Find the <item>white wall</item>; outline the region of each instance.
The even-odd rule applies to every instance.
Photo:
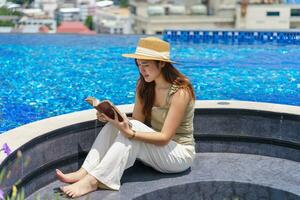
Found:
[[[53,19],[55,16],[55,10],[56,10],[58,6],[57,3],[53,3],[49,2],[50,3],[43,3],[42,9],[43,7],[43,9],[49,16],[50,17]]]
[[[10,33],[12,31],[12,27],[0,27],[0,33]]]
[[[96,12],[96,22],[97,30],[100,32],[108,33],[108,32],[112,34],[117,33],[120,34],[128,34],[132,33],[131,28],[131,18],[130,20],[129,16],[123,16],[116,14],[115,15],[112,8],[112,10],[108,9],[98,9]],[[120,29],[122,29],[122,33],[119,32],[119,30]],[[116,28],[118,31],[116,32],[115,31]]]
[[[290,7],[287,5],[248,5],[247,10],[245,17],[241,17],[241,13],[239,5],[236,10],[236,28],[244,29],[289,29],[290,27]],[[267,12],[278,12],[281,14],[278,16],[267,16]]]
[[[57,28],[56,25],[57,27],[56,21],[51,19],[29,19],[21,21],[20,22],[19,27],[22,28],[22,32],[31,33],[35,33],[39,32],[39,28],[44,25],[46,25],[50,26],[49,34],[50,33],[55,33]]]

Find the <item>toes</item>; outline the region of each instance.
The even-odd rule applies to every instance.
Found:
[[[65,193],[69,196],[72,197],[73,191],[69,190]]]
[[[66,188],[66,192],[69,193],[73,191],[69,188]]]
[[[56,171],[56,176],[59,176],[59,172],[57,168]]]
[[[61,173],[63,172],[58,169],[56,169],[56,174],[61,176],[65,174]]]
[[[62,192],[65,192],[65,187],[61,186],[60,189]]]
[[[77,197],[76,193],[74,191],[70,191],[69,196],[73,198]]]
[[[59,180],[62,180],[64,175],[60,170],[56,169],[56,175]]]
[[[63,189],[63,192],[67,194],[69,191],[70,193],[70,190],[68,186],[65,186],[61,189]]]
[[[72,193],[71,196],[73,198],[77,197],[75,193]]]

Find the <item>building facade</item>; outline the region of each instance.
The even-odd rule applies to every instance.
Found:
[[[275,29],[282,30],[287,29],[300,28],[300,4],[250,4],[245,6],[247,7],[243,9],[243,5],[236,5],[236,23],[235,28],[240,29],[257,29],[262,30]]]
[[[57,19],[59,22],[68,21],[79,21],[80,19],[80,8],[76,8],[72,7],[74,8],[60,8],[57,13]]]
[[[195,0],[183,1],[173,0],[175,1],[153,1],[132,0],[129,2],[130,8],[130,12],[133,23],[133,31],[138,34],[158,34],[162,33],[166,29],[178,29],[185,30],[209,28],[209,29],[228,28],[234,28],[235,25],[234,20],[234,9],[228,14],[224,15],[224,13],[218,13],[219,10],[214,12],[219,14],[209,15],[209,3],[202,3],[202,1]],[[229,7],[234,8],[235,3]]]
[[[131,20],[129,14],[129,10],[126,8],[121,8],[113,6],[109,6],[111,7],[102,8],[98,8],[96,11],[96,20],[95,18],[96,24],[96,29],[98,33],[117,34],[128,34],[132,33],[131,28]]]
[[[38,18],[26,17],[26,16],[19,20],[17,27],[20,32],[27,33],[37,33],[41,32],[41,28],[46,27],[47,27],[48,33],[56,33],[57,27],[56,21],[52,19],[46,18]]]
[[[289,2],[291,1],[275,0],[192,0],[182,1],[180,0],[129,0],[130,10],[130,15],[132,19],[132,28],[134,33],[141,34],[159,34],[168,29],[192,30],[199,29],[281,29],[300,28],[300,4]]]

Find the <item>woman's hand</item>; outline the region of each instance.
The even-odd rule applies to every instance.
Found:
[[[99,112],[98,110],[96,114],[97,115],[97,119],[102,122],[105,123],[108,121],[104,118],[103,114],[104,116],[104,114]]]
[[[129,138],[133,137],[134,133],[132,129],[130,127],[130,123],[126,115],[124,114],[122,115],[124,120],[123,122],[119,121],[118,118],[116,111],[113,108],[114,114],[114,119],[109,118],[108,116],[103,113],[102,114],[103,118],[107,121],[111,122],[115,127],[119,129],[122,134],[126,137]]]

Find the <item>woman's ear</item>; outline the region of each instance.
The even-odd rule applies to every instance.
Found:
[[[160,60],[158,64],[159,68],[161,68],[165,67],[166,63],[167,62],[161,61]]]

